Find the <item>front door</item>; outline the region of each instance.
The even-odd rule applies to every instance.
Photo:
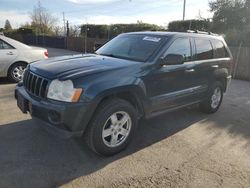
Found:
[[[151,72],[151,74],[147,76],[146,86],[147,88],[147,92],[150,96],[151,104],[151,111],[152,113],[183,105],[192,102],[189,97],[195,91],[196,87],[194,80],[194,64],[192,60],[192,56],[191,43],[189,38],[177,38],[171,45],[167,50],[163,57],[165,57],[170,54],[182,55],[184,59],[184,63],[177,65],[166,65],[162,66]]]

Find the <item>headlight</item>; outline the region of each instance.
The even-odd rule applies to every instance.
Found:
[[[71,80],[61,81],[60,82],[57,78],[56,80],[54,80],[50,83],[47,95],[47,99],[48,98],[60,101],[71,102],[77,102],[79,99],[82,92],[82,89],[80,88],[74,88],[74,86]]]

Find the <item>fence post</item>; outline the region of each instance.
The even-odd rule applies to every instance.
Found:
[[[238,49],[236,60],[235,68],[234,69],[233,78],[235,78],[237,70],[238,65],[239,61],[238,63],[239,59],[239,56],[241,51],[242,43],[241,41],[239,48]]]

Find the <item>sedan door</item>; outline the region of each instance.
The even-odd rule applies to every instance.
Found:
[[[165,57],[169,54],[182,55],[184,59],[184,63],[176,65],[164,65],[151,72],[151,74],[147,76],[146,81],[147,92],[149,93],[151,101],[151,113],[157,113],[157,112],[191,103],[192,101],[190,97],[196,88],[193,75],[194,75],[194,64],[192,60],[192,53],[190,39],[188,38],[177,38],[171,45],[167,50],[163,57]]]
[[[13,47],[11,45],[0,39],[0,76],[3,76],[6,72],[8,67],[13,63],[17,56],[18,55],[18,51]]]

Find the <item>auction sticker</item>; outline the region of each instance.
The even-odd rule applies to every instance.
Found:
[[[158,42],[162,39],[160,38],[154,37],[146,36],[143,38],[143,40],[155,42]]]

